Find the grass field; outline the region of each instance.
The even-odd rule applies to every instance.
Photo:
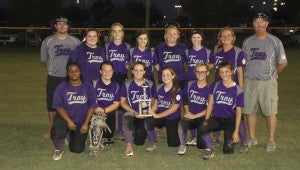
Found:
[[[300,124],[300,110],[298,96],[300,96],[300,57],[299,59],[300,49],[287,49],[288,67],[280,76],[279,81],[279,91],[280,101],[279,105],[278,126],[276,135],[277,149],[274,153],[266,153],[265,150],[267,131],[266,131],[264,118],[260,115],[258,119],[257,135],[259,144],[257,146],[250,149],[248,154],[242,154],[238,153],[231,155],[226,155],[222,154],[221,148],[217,149],[215,157],[211,160],[207,161],[202,160],[202,155],[203,151],[193,147],[188,148],[186,155],[182,156],[177,155],[177,148],[171,148],[167,147],[165,138],[158,138],[158,143],[159,149],[151,153],[145,151],[146,146],[134,146],[134,157],[127,157],[124,153],[124,142],[118,141],[113,145],[105,148],[98,157],[93,157],[89,156],[88,148],[83,154],[74,154],[66,150],[61,161],[53,161],[52,156],[54,149],[50,140],[44,140],[42,136],[48,126],[48,121],[45,103],[45,93],[46,71],[42,66],[39,59],[39,49],[33,49],[28,50],[20,49],[16,49],[0,48],[0,157],[0,169],[114,169],[300,169],[300,138],[298,122]]]

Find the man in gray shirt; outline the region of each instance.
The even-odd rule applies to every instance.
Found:
[[[41,51],[41,61],[47,70],[48,72],[46,88],[47,102],[47,107],[49,119],[50,127],[47,134],[43,136],[47,139],[50,135],[50,130],[52,126],[55,113],[55,109],[52,108],[52,104],[53,96],[56,86],[60,83],[65,80],[66,76],[66,65],[68,61],[69,55],[73,48],[80,44],[80,42],[77,38],[73,36],[68,34],[69,26],[67,18],[60,17],[56,19],[55,27],[56,33],[45,38],[42,43],[40,53]]]
[[[248,146],[257,145],[257,139],[255,134],[257,118],[256,113],[259,106],[266,118],[266,123],[268,131],[268,140],[266,148],[266,152],[275,151],[276,145],[274,140],[277,121],[276,113],[278,113],[277,109],[278,103],[278,90],[277,81],[278,75],[287,65],[287,60],[282,43],[277,37],[267,32],[267,28],[269,23],[269,17],[265,13],[261,12],[256,14],[253,20],[253,25],[255,32],[255,34],[245,39],[243,45],[243,50],[245,53],[246,58],[245,77],[245,84],[244,88],[245,101],[244,112],[247,116],[247,120],[250,138],[248,142]]]

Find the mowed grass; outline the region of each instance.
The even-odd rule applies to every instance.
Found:
[[[159,150],[149,153],[144,150],[148,144],[148,140],[144,146],[134,146],[134,157],[128,157],[124,155],[124,142],[118,141],[113,145],[106,147],[99,156],[95,157],[90,156],[87,147],[84,153],[80,154],[71,153],[67,148],[61,161],[53,161],[52,156],[54,148],[50,140],[45,140],[41,137],[48,127],[48,121],[45,103],[45,96],[46,70],[41,64],[39,58],[39,49],[33,49],[28,50],[20,49],[14,49],[0,48],[0,157],[0,169],[300,169],[300,137],[299,133],[300,113],[299,101],[300,91],[300,68],[300,49],[287,49],[288,65],[287,69],[280,75],[279,82],[279,92],[280,100],[279,104],[278,125],[276,136],[277,150],[272,153],[265,152],[267,133],[264,116],[259,115],[258,120],[257,135],[259,144],[255,147],[250,148],[248,154],[241,154],[237,152],[231,155],[223,155],[221,148],[216,149],[214,158],[208,161],[201,160],[203,151],[194,147],[189,147],[185,156],[177,156],[177,148],[173,148],[167,147],[166,138],[158,138],[158,142]]]

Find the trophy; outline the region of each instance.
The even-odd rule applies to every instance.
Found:
[[[139,116],[146,117],[151,116],[153,115],[149,114],[150,108],[151,110],[151,99],[147,97],[147,95],[146,91],[149,86],[147,84],[143,84],[141,87],[143,88],[143,93],[142,98],[138,100],[139,106]]]

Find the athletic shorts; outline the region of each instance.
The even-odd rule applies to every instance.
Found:
[[[57,77],[49,75],[47,77],[46,91],[46,95],[47,107],[48,112],[54,112],[55,110],[56,109],[52,108],[53,96],[56,88],[60,83],[66,79],[65,77]]]
[[[253,114],[257,113],[259,105],[261,109],[263,114],[263,115],[268,116],[274,115],[278,113],[277,109],[278,105],[278,88],[277,79],[265,80],[251,80],[247,78],[245,78],[244,89],[244,95],[245,99],[244,108],[244,114]]]

